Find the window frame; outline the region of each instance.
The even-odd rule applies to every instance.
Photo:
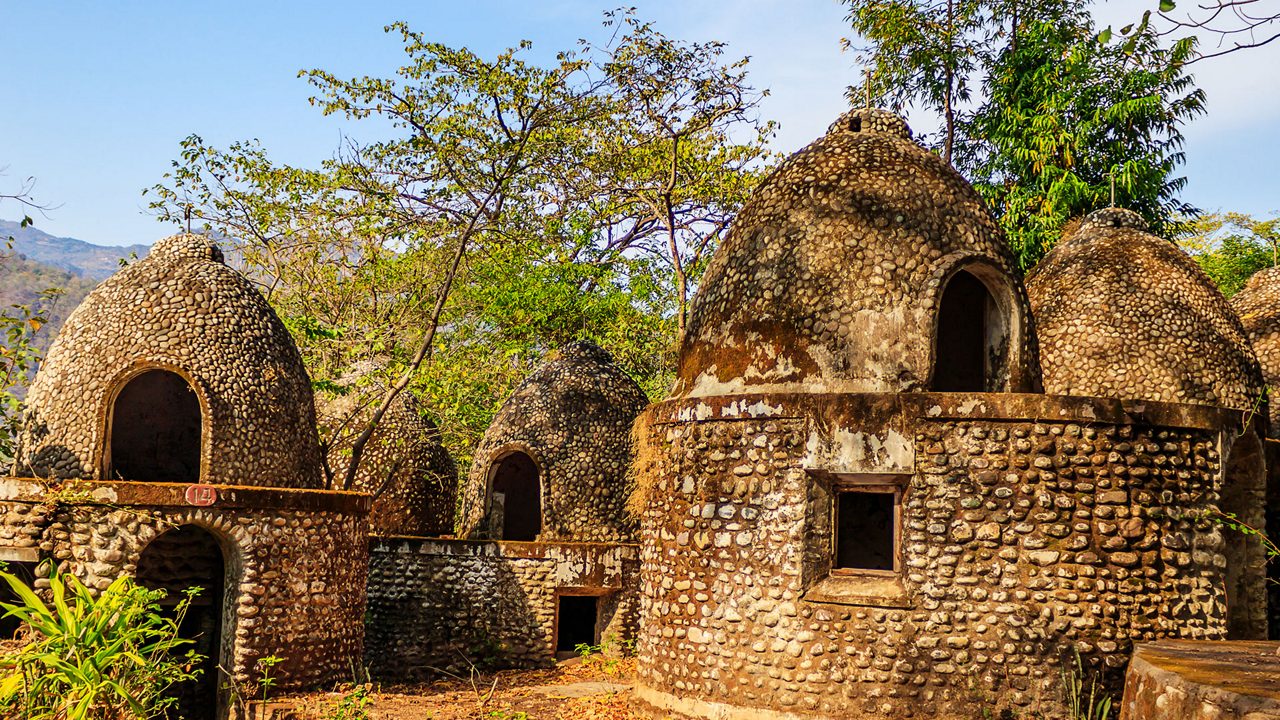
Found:
[[[829,554],[830,560],[829,576],[843,578],[871,577],[884,578],[896,578],[902,575],[904,565],[903,550],[903,500],[909,476],[901,479],[897,476],[873,475],[834,475],[831,489],[831,525]],[[848,493],[877,494],[888,494],[893,496],[892,516],[893,522],[892,553],[893,569],[853,568],[837,567],[840,534],[840,496]]]

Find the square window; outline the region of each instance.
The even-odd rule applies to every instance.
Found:
[[[836,496],[833,570],[895,572],[898,568],[898,491],[891,489],[840,490]]]

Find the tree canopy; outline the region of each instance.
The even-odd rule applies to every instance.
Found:
[[[312,101],[323,113],[390,124],[392,137],[365,143],[350,138],[322,167],[301,168],[275,163],[258,143],[247,140],[220,150],[191,135],[164,181],[151,188],[152,207],[162,220],[180,225],[195,223],[222,238],[295,334],[319,392],[367,394],[356,410],[376,409],[371,423],[349,429],[357,435],[347,478],[330,478],[334,487],[348,487],[371,429],[399,392],[417,392],[435,414],[450,448],[464,462],[501,401],[547,351],[571,339],[592,339],[612,352],[655,398],[664,394],[687,303],[710,253],[771,159],[766,145],[774,127],[755,115],[760,94],[746,82],[746,60],[725,60],[723,44],[674,42],[628,11],[605,16],[614,38],[560,52],[550,64],[533,61],[527,41],[492,58],[436,43],[401,23],[386,28],[403,43],[407,62],[391,77],[346,78],[318,68],[300,73],[317,91]],[[355,382],[344,380],[356,364],[378,368]]]

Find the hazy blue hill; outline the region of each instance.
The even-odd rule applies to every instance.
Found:
[[[100,246],[72,238],[56,237],[33,227],[22,228],[18,222],[0,220],[0,240],[10,237],[14,238],[14,244],[10,252],[40,264],[51,266],[97,281],[103,280],[119,269],[119,260],[135,254],[140,258],[145,256],[149,249],[147,245],[113,246]]]

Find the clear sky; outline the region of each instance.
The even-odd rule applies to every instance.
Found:
[[[402,19],[431,38],[490,55],[527,37],[548,56],[584,37],[602,39],[601,12],[616,5],[578,0],[425,0],[398,2],[311,0],[307,2],[219,0],[215,2],[129,1],[108,2],[0,0],[0,78],[6,98],[0,117],[0,192],[13,190],[25,177],[35,177],[35,198],[54,208],[36,219],[39,229],[100,244],[150,243],[168,231],[145,213],[141,190],[157,182],[177,153],[179,140],[192,132],[221,147],[236,139],[258,138],[276,160],[310,166],[331,155],[344,131],[359,139],[360,127],[324,117],[308,105],[309,86],[296,76],[298,69],[320,67],[342,76],[391,73],[404,57],[397,39],[382,32],[385,24]],[[844,8],[834,0],[632,0],[666,35],[691,40],[724,40],[733,56],[750,55],[752,84],[772,91],[761,114],[782,123],[776,146],[790,153],[818,136],[845,107],[844,88],[860,78],[851,55],[840,52]],[[1280,209],[1276,168],[1280,165],[1280,44],[1193,66],[1209,98],[1209,114],[1188,128],[1187,199],[1201,207],[1267,214]],[[1098,10],[1105,21],[1129,22],[1155,1],[1114,0]],[[17,219],[18,209],[0,205],[0,218]],[[911,117],[914,128],[929,128],[932,117]]]

